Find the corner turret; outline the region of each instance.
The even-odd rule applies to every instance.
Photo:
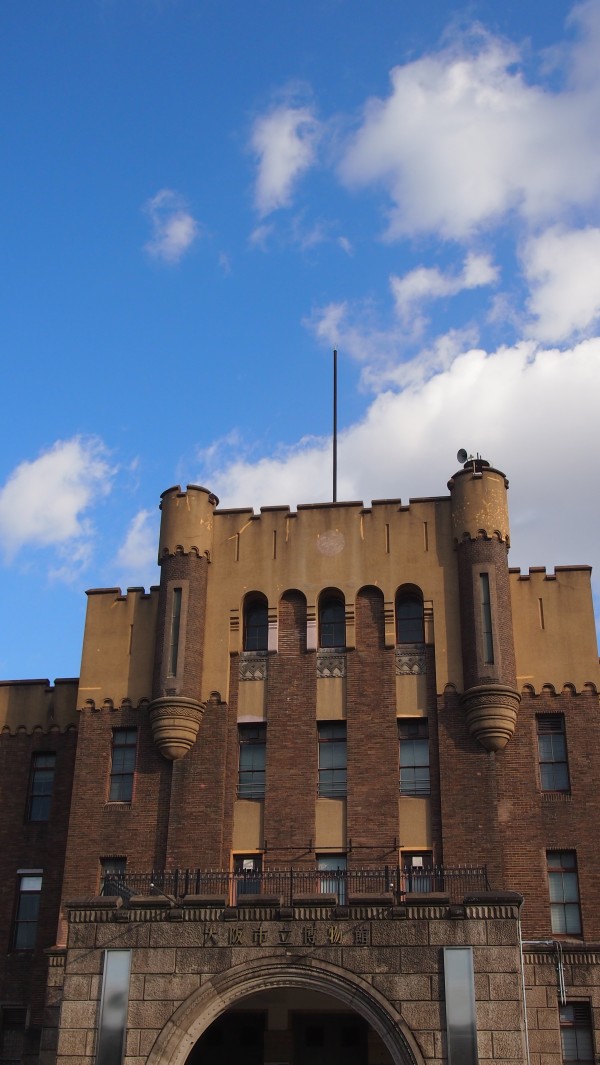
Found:
[[[452,526],[458,561],[464,690],[461,700],[471,735],[488,751],[497,751],[505,747],[515,731],[520,696],[516,689],[516,670],[507,556],[510,542],[507,498],[508,480],[502,472],[493,468],[483,458],[469,459],[448,483],[452,501]]]
[[[178,485],[161,495],[161,524],[158,559],[161,571],[150,717],[154,740],[160,752],[169,760],[177,760],[186,754],[197,739],[205,706],[201,701],[201,690],[208,570],[213,543],[213,515],[219,499],[204,488],[190,484],[184,493]]]

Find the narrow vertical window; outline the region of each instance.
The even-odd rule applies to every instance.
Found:
[[[319,601],[319,647],[324,648],[345,648],[346,643],[345,622],[345,605],[342,597],[331,595],[326,595]]]
[[[122,1062],[125,1039],[131,963],[131,950],[106,950],[104,956],[104,964],[96,1056],[96,1065],[118,1065]]]
[[[36,942],[40,900],[42,885],[42,874],[33,871],[19,876],[19,891],[15,921],[13,944],[15,950],[34,950]]]
[[[262,880],[262,854],[236,854],[234,858],[234,904],[237,897],[241,895],[260,893]]]
[[[400,764],[399,781],[401,794],[406,795],[426,796],[430,794],[430,779],[428,725],[427,719],[398,720],[398,730],[400,746],[399,758]]]
[[[560,1025],[562,1061],[565,1065],[575,1062],[593,1065],[595,1060],[593,1044],[591,1013],[589,1003],[572,1001],[560,1006]]]
[[[27,819],[32,822],[44,822],[49,820],[52,798],[56,758],[56,753],[43,753],[33,754],[29,787],[27,814]]]
[[[537,716],[538,747],[541,788],[542,792],[559,792],[568,793],[570,789],[565,736],[565,723],[563,714],[550,714]]]
[[[404,889],[406,893],[428,893],[433,891],[435,886],[435,873],[433,867],[433,856],[431,851],[402,851],[402,874]]]
[[[109,801],[114,802],[130,802],[132,798],[137,744],[137,728],[117,728],[113,729],[112,754]]]
[[[448,1065],[477,1065],[479,1059],[477,1049],[477,1035],[473,956],[473,947],[444,947],[444,978]]]
[[[124,878],[126,870],[126,858],[122,857],[114,857],[110,858],[100,858],[101,871],[100,894],[106,896],[119,896],[124,886]]]
[[[547,851],[547,867],[551,916],[551,928],[554,933],[580,935],[582,930],[579,897],[578,878],[575,851]]]
[[[347,755],[346,722],[331,722],[318,725],[318,796],[332,798],[345,796],[347,789]]]
[[[346,899],[347,861],[346,855],[321,855],[317,857],[317,867],[319,874],[319,893],[326,894],[335,894],[339,903],[344,906]]]
[[[249,600],[244,606],[244,638],[243,643],[245,651],[268,651],[268,606],[265,598],[256,596]]]
[[[1,1010],[0,1027],[0,1064],[5,1065],[20,1065],[23,1058],[25,1046],[25,1035],[27,1019],[27,1009],[22,1007],[13,1007],[3,1006]]]
[[[492,620],[489,575],[486,573],[480,573],[480,591],[481,603],[484,662],[489,665],[494,663]]]
[[[424,617],[423,600],[415,593],[400,593],[396,601],[396,614],[397,640],[398,644],[411,643],[424,643]]]
[[[177,672],[180,632],[182,593],[182,588],[173,588],[172,594],[171,627],[170,638],[169,661],[169,676],[176,676]]]
[[[262,724],[239,726],[239,760],[238,797],[249,799],[264,798],[265,790],[266,732],[266,726]]]

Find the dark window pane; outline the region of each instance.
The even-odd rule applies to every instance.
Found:
[[[319,618],[319,646],[324,648],[331,647],[345,647],[346,642],[345,625],[345,606],[343,600],[337,597],[327,597],[320,603]]]
[[[18,950],[32,950],[35,946],[36,940],[42,878],[40,874],[28,874],[20,877],[19,884],[19,894],[14,932],[14,948]]]
[[[540,768],[540,779],[542,792],[570,792],[570,786],[567,761],[566,741],[564,733],[564,719],[562,714],[553,714],[549,715],[539,715],[537,719],[538,739],[538,752]]]
[[[133,794],[133,787],[137,748],[137,728],[120,728],[113,731],[112,759],[109,801],[130,802]]]
[[[49,820],[52,798],[56,757],[55,753],[40,753],[33,756],[30,783],[28,807],[28,820],[41,822]]]
[[[424,631],[423,608],[422,600],[415,595],[403,595],[398,597],[396,604],[397,643],[424,643]]]
[[[244,650],[251,651],[266,651],[268,647],[268,608],[266,602],[254,600],[245,607],[244,616]]]
[[[558,934],[580,935],[582,930],[579,900],[578,882],[575,853],[570,851],[548,851],[547,856],[548,881],[552,931]]]
[[[319,769],[318,788],[318,794],[322,797],[341,797],[347,794],[347,757],[346,726],[345,722],[319,724],[318,729],[318,765]]]
[[[238,798],[263,798],[265,793],[266,737],[266,725],[239,725],[239,755]]]

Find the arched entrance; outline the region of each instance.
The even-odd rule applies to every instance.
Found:
[[[415,1040],[395,1008],[375,989],[359,976],[326,962],[311,958],[291,958],[279,956],[239,965],[214,976],[182,1004],[162,1030],[148,1058],[148,1065],[185,1065],[192,1049],[206,1030],[223,1014],[241,1004],[252,1005],[252,998],[283,989],[289,989],[333,999],[349,1014],[354,1014],[363,1019],[377,1034],[394,1065],[426,1065]]]

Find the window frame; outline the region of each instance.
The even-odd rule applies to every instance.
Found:
[[[238,769],[237,798],[242,799],[264,799],[266,783],[266,755],[267,727],[265,722],[238,724]],[[257,755],[263,765],[253,765],[254,759]],[[251,764],[245,765],[246,758]]]
[[[543,794],[570,794],[571,790],[566,738],[565,718],[563,713],[536,714],[536,727],[540,789]],[[545,777],[548,771],[545,767],[550,767],[551,782],[556,783],[556,777],[560,775],[560,769],[564,766],[564,777],[567,785],[563,787],[555,786],[549,787],[545,785]],[[542,749],[542,741],[546,741],[551,757],[544,757]],[[560,728],[549,728],[551,722],[554,727],[559,724]],[[555,746],[560,749],[555,752]],[[561,752],[563,757],[558,756]],[[562,744],[562,753],[560,750]]]
[[[432,849],[403,849],[400,854],[401,877],[405,893],[422,894],[430,893],[434,890],[435,882],[434,858]]]
[[[29,1025],[29,1012],[27,1006],[15,1006],[7,1004],[0,1006],[0,1065],[20,1065],[22,1060],[25,1046],[25,1038]],[[19,1046],[15,1044],[11,1047],[5,1047],[5,1037],[8,1032],[20,1033]]]
[[[399,749],[399,791],[401,795],[417,797],[429,797],[431,793],[431,769],[428,718],[397,718]],[[426,752],[426,760],[417,760],[417,744],[420,750]],[[408,758],[411,751],[413,755],[413,761]],[[406,730],[407,735],[402,735],[402,730]],[[410,731],[414,731],[414,735],[409,735]],[[403,758],[407,759],[403,765]]]
[[[317,796],[324,798],[347,798],[347,728],[346,721],[319,721],[317,725],[318,755],[318,779]]]
[[[423,596],[417,588],[404,588],[397,592],[395,600],[395,630],[396,642],[397,646],[420,644],[425,644],[424,607]],[[413,604],[415,608],[412,613],[403,613],[403,607],[408,607]]]
[[[268,651],[268,632],[269,628],[268,615],[268,601],[264,595],[256,593],[246,598],[243,609],[243,650],[247,652],[264,653]],[[259,622],[251,619],[253,614],[260,614],[261,618]]]
[[[112,728],[111,747],[111,758],[108,803],[129,803],[133,802],[139,734],[137,726],[120,726]],[[127,733],[130,741],[122,743],[116,743],[117,735],[125,738]],[[115,764],[122,756],[124,765],[117,769]],[[125,786],[125,794],[118,793]]]
[[[18,870],[17,894],[12,937],[12,950],[17,951],[33,951],[36,947],[43,880],[43,870]],[[26,886],[25,881],[37,881],[37,888],[30,884]],[[29,901],[33,899],[33,905],[28,913]]]
[[[548,849],[546,853],[546,864],[552,935],[582,937],[582,923],[577,861],[576,851],[572,850],[564,850]]]
[[[250,894],[260,894],[262,890],[263,862],[263,852],[240,851],[232,853],[232,904],[235,905],[239,897]]]
[[[316,862],[319,894],[333,894],[337,896],[338,904],[345,905],[347,896],[347,881],[348,865],[346,852],[324,852],[316,855]]]
[[[561,1041],[561,1053],[563,1065],[571,1065],[571,1063],[580,1063],[580,1065],[593,1065],[596,1060],[594,1048],[594,1038],[591,1005],[589,1000],[579,1000],[571,999],[559,1006],[559,1025]],[[567,1033],[574,1033],[574,1037],[576,1056],[572,1055],[566,1045],[567,1041]],[[565,1015],[568,1011],[572,1011],[572,1018],[567,1019]],[[586,1043],[589,1047],[579,1046]]]
[[[37,751],[32,754],[28,790],[26,813],[26,821],[32,823],[44,823],[50,820],[56,768],[56,752],[50,751]],[[45,759],[52,759],[50,766],[39,764]]]
[[[324,592],[319,598],[318,621],[318,643],[319,649],[332,650],[342,650],[346,648],[346,632],[345,601],[340,592]],[[327,612],[333,613],[333,619],[324,618]]]
[[[109,856],[99,858],[100,866],[100,895],[104,895],[105,882],[107,878],[118,880],[125,876],[127,867],[127,858],[124,856]]]

